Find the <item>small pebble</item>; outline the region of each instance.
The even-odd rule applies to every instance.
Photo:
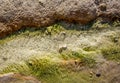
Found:
[[[97,72],[96,77],[100,77],[101,75],[102,74],[98,73]]]

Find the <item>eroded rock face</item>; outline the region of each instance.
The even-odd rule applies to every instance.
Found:
[[[108,20],[119,19],[120,19],[120,0],[0,0],[0,37],[3,37],[7,35],[20,29],[25,26],[32,27],[32,26],[37,27],[47,26],[54,23],[59,20],[63,20],[71,22],[76,22],[80,23],[85,24],[91,21],[97,19],[95,18],[101,17]]]
[[[7,73],[9,74],[0,75],[0,83],[41,83],[41,82],[34,78],[29,76],[24,76],[20,74],[11,73]]]

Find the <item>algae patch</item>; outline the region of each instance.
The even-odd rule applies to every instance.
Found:
[[[80,83],[78,82],[85,83],[93,83],[93,82],[97,83],[102,79],[107,80],[105,79],[100,77],[98,80],[96,76],[96,72],[94,73],[90,71],[97,69],[99,70],[100,69],[95,66],[100,66],[105,63],[103,62],[111,61],[115,62],[120,60],[120,51],[119,53],[120,47],[120,42],[119,38],[120,28],[118,27],[112,28],[112,27],[104,29],[99,30],[97,29],[92,30],[92,28],[82,30],[87,27],[79,26],[78,25],[72,26],[75,24],[64,24],[59,23],[45,28],[37,29],[30,29],[20,30],[18,34],[11,35],[10,37],[0,40],[0,69],[0,73],[7,73],[11,72],[20,73],[25,75],[29,75],[33,76],[37,78],[43,82],[50,83]],[[103,76],[104,74],[105,73],[100,74]],[[68,28],[68,27],[72,27],[73,28]],[[109,75],[108,78],[110,78]]]

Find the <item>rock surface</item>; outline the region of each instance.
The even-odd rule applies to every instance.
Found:
[[[110,61],[112,62],[109,61],[107,61],[103,64],[96,67],[99,67],[92,71],[97,73],[95,74],[99,76],[96,77],[100,77],[104,80],[102,80],[101,79],[102,83],[119,83],[120,81],[120,70],[119,72],[120,68],[120,64],[115,64],[117,63]],[[105,78],[106,79],[104,79],[104,78]]]
[[[0,83],[42,83],[40,82],[34,78],[29,76],[24,76],[20,74],[11,73],[7,73],[9,74],[0,75]]]
[[[98,18],[101,17],[105,19],[110,20],[120,19],[120,0],[0,0],[0,38],[12,33],[22,28],[23,27],[38,27],[47,26],[54,23],[59,20],[62,20],[71,22],[75,22],[85,24]]]

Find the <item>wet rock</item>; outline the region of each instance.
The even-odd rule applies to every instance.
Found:
[[[41,82],[34,78],[30,76],[25,76],[21,74],[13,73],[6,73],[8,74],[0,75],[0,83],[41,83]]]

